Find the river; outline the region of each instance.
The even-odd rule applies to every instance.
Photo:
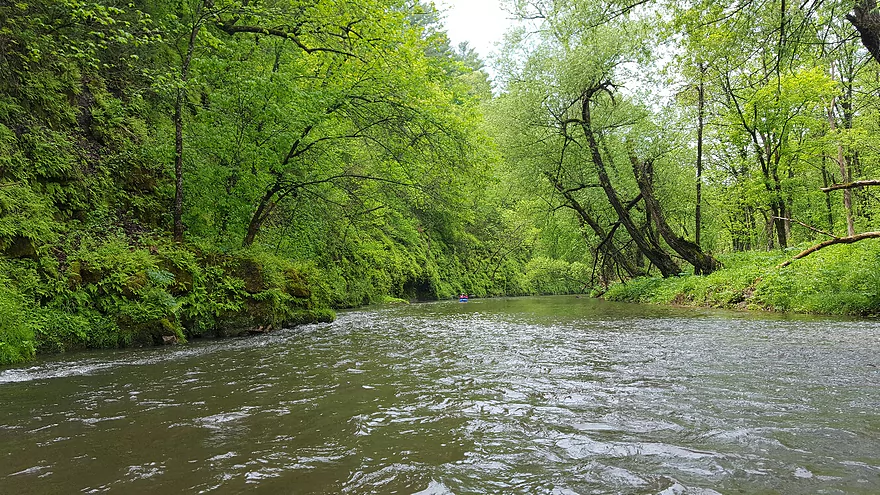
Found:
[[[26,367],[0,369],[0,494],[137,493],[457,494],[476,493],[571,494],[878,494],[880,483],[880,322],[620,304],[570,297],[540,297],[430,303],[342,312],[335,323],[300,327],[251,338],[195,342],[177,347],[79,353],[45,358]]]

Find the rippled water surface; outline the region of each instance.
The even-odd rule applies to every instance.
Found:
[[[0,370],[0,493],[366,493],[439,494],[458,493],[635,494],[880,493],[880,323],[623,305],[565,297],[431,303],[342,313],[334,324],[302,327],[249,339],[197,342],[182,347],[66,355],[29,367]]]

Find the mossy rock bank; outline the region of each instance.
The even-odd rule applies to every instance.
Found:
[[[289,260],[261,252],[221,253],[156,241],[136,243],[122,237],[97,241],[85,240],[63,252],[43,255],[37,258],[0,258],[0,310],[0,365],[27,361],[39,353],[54,353],[85,349],[135,347],[184,343],[194,337],[222,337],[267,332],[294,325],[332,321],[336,315],[315,297],[305,273]]]

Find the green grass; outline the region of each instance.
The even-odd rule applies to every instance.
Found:
[[[819,251],[784,268],[778,268],[779,264],[797,254],[803,246],[786,251],[735,253],[720,257],[725,267],[708,276],[687,275],[670,279],[654,278],[642,278],[614,285],[603,295],[608,300],[729,308],[758,309],[804,313],[866,316],[880,314],[880,243],[868,241],[852,245],[833,246]]]

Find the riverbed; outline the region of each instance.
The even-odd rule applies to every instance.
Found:
[[[476,493],[571,494],[880,494],[880,321],[632,305],[561,296],[439,302],[341,312],[336,323],[298,327],[252,338],[194,342],[176,347],[80,353],[49,357],[25,367],[0,369],[0,494],[123,493],[471,494]]]

